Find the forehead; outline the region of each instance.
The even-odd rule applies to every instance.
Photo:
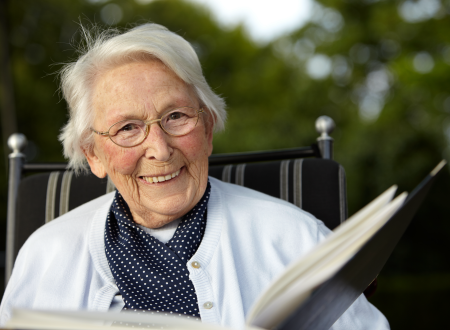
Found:
[[[160,113],[172,108],[183,106],[199,106],[196,95],[192,88],[188,85],[162,63],[157,60],[149,60],[151,61],[124,64],[113,68],[105,72],[98,77],[95,82],[92,97],[92,103],[95,116],[95,121],[100,120],[109,122],[133,117],[140,118],[148,118],[157,117]]]

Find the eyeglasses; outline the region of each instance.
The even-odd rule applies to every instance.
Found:
[[[120,121],[114,124],[105,132],[100,132],[91,128],[91,130],[97,134],[104,136],[108,136],[112,142],[119,146],[126,148],[133,147],[143,142],[150,132],[150,126],[155,123],[159,123],[160,127],[168,134],[174,136],[182,136],[191,132],[195,127],[198,121],[199,114],[204,112],[203,108],[197,109],[189,107],[182,107],[180,108],[176,108],[165,114],[159,119],[149,121],[135,120],[126,120]]]

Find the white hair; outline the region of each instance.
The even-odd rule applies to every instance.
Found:
[[[151,58],[156,58],[162,62],[187,84],[192,86],[202,104],[211,112],[215,132],[223,129],[226,118],[225,104],[224,100],[213,92],[204,78],[199,60],[193,48],[186,40],[162,26],[157,24],[144,24],[122,33],[116,29],[110,29],[97,33],[95,27],[90,31],[81,26],[81,30],[85,44],[80,51],[81,55],[77,61],[65,65],[60,72],[62,93],[68,104],[69,112],[69,121],[63,128],[59,138],[63,145],[64,155],[69,161],[69,166],[77,172],[89,169],[82,149],[93,148],[94,139],[90,128],[94,118],[91,96],[96,78],[101,74],[117,66],[128,63],[145,61]]]

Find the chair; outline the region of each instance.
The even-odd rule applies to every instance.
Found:
[[[212,155],[209,160],[209,175],[224,181],[248,187],[288,201],[309,212],[325,222],[331,230],[347,218],[347,209],[345,175],[342,166],[332,160],[332,138],[328,135],[334,129],[334,123],[329,117],[321,116],[316,122],[316,128],[321,135],[318,139],[318,144],[308,147],[264,152]],[[97,197],[114,190],[113,184],[106,179],[100,179],[91,174],[77,176],[70,170],[66,169],[67,164],[27,164],[21,151],[25,147],[26,139],[22,134],[15,134],[10,137],[8,143],[13,152],[10,156],[7,231],[7,242],[5,276],[6,283],[11,273],[14,261],[20,248],[28,237],[43,224]]]

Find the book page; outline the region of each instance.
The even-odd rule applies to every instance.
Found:
[[[5,328],[10,329],[38,329],[83,330],[87,329],[96,330],[103,330],[107,329],[120,330],[128,330],[131,328],[147,328],[179,330],[223,330],[230,329],[218,325],[202,323],[199,319],[180,316],[168,316],[139,312],[109,312],[75,311],[52,311],[30,310],[24,310],[14,309],[10,320],[6,323]],[[261,330],[260,328],[252,327],[247,327],[248,330]],[[118,324],[111,324],[114,322]]]
[[[248,319],[253,318],[258,312],[259,314],[261,308],[266,305],[280,293],[289,287],[300,276],[299,272],[303,269],[300,269],[298,264],[301,259],[302,266],[307,268],[311,263],[317,262],[317,258],[323,258],[346,239],[346,235],[342,235],[341,238],[334,238],[333,242],[325,243],[325,240],[317,245],[314,249],[315,253],[309,253],[301,257],[298,261],[291,264],[279,277],[275,279],[269,287],[262,293],[250,312]],[[348,230],[350,235],[354,228],[358,228],[358,224],[381,209],[391,201],[395,193],[397,186],[392,186],[378,197],[338,227],[335,230],[330,236],[341,231]],[[324,244],[328,244],[325,248],[321,248]]]
[[[385,204],[392,198],[396,187],[392,187],[363,209],[345,222],[309,253],[291,266],[263,293],[248,315],[247,323],[267,328],[277,324],[286,317],[306,299],[314,288],[328,279],[336,273],[361,247],[365,243],[378,231],[401,206],[407,194],[402,194],[394,201],[387,205]]]

